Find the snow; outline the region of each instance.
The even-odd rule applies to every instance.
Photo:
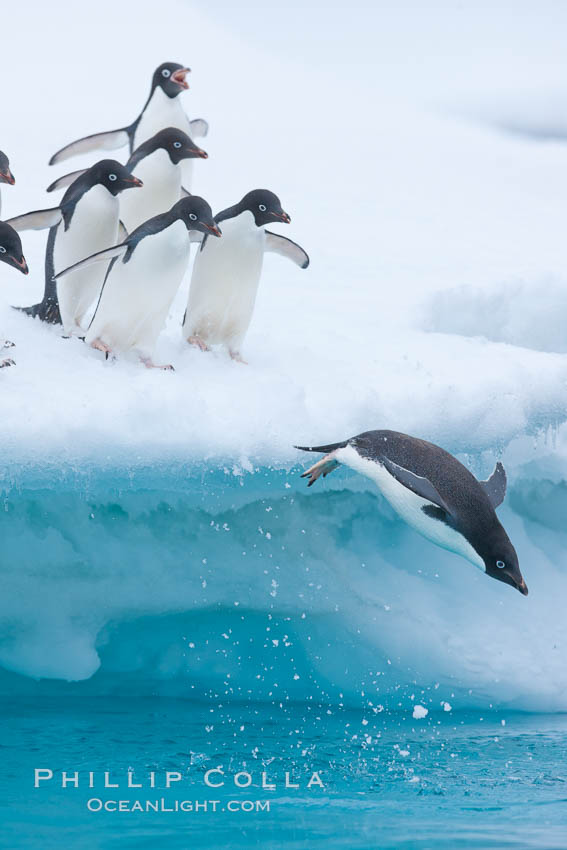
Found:
[[[242,351],[249,366],[187,348],[180,335],[189,277],[175,303],[155,359],[175,363],[176,373],[151,372],[126,359],[106,364],[100,355],[11,309],[40,299],[46,233],[23,233],[29,279],[0,265],[2,335],[16,342],[16,368],[1,370],[3,483],[8,502],[24,512],[13,530],[8,510],[1,520],[12,560],[4,565],[6,593],[0,607],[0,662],[14,672],[73,680],[114,673],[144,676],[158,664],[160,679],[206,690],[226,681],[214,650],[203,650],[206,627],[263,633],[267,612],[290,617],[302,659],[279,661],[289,694],[304,698],[315,675],[321,696],[343,689],[352,702],[394,658],[395,675],[431,688],[441,679],[456,708],[490,701],[543,710],[567,707],[567,680],[563,669],[567,479],[567,243],[564,232],[567,186],[567,148],[561,141],[567,85],[564,79],[564,37],[567,9],[556,3],[361,2],[348,7],[291,0],[282,11],[256,2],[203,4],[172,1],[162,17],[149,2],[98,3],[94,15],[76,4],[56,0],[11,8],[10,29],[25,34],[26,58],[16,37],[3,45],[3,75],[18,74],[27,65],[42,69],[3,93],[4,128],[0,147],[8,153],[17,185],[2,188],[4,217],[55,203],[43,189],[61,173],[90,164],[86,157],[49,169],[47,159],[58,147],[81,135],[124,125],[135,117],[146,97],[151,71],[163,60],[186,62],[194,69],[184,101],[190,116],[209,119],[208,160],[196,166],[194,187],[219,211],[256,186],[276,190],[293,222],[277,231],[301,243],[312,259],[305,272],[273,254],[266,257],[255,314]],[[369,483],[337,472],[305,494],[297,473],[304,460],[292,445],[336,441],[373,427],[397,429],[438,442],[485,477],[501,457],[511,482],[502,516],[518,551],[531,596],[526,600],[424,542],[392,517]],[[268,547],[285,546],[301,559],[298,537],[309,547],[311,574],[288,574],[268,562]],[[181,505],[214,523],[214,550],[187,541]],[[289,533],[266,522],[263,486],[277,488],[280,510],[290,497]],[[263,649],[241,673],[240,687],[270,699],[270,686],[256,683]],[[351,670],[325,648],[336,630],[351,649]],[[159,542],[165,526],[176,547],[164,579]],[[244,556],[259,525],[266,560]],[[32,542],[29,561],[15,569],[22,533]],[[45,38],[55,19],[64,29],[64,49]],[[269,634],[270,652],[283,652],[285,631]],[[194,633],[180,650],[186,612],[191,612]],[[136,533],[120,529],[120,511],[136,519]],[[136,565],[123,563],[119,543],[133,548]],[[145,493],[138,502],[129,487],[141,481]],[[252,611],[244,629],[237,617],[247,605]],[[86,570],[98,545],[96,575]],[[56,501],[48,490],[56,480],[61,491]],[[358,528],[351,541],[343,523]]]
[[[556,35],[558,8],[545,27],[539,7],[515,15],[510,4],[468,10],[443,2],[425,11],[412,4],[360,4],[348,24],[334,9],[322,23],[316,4],[306,10],[293,2],[268,47],[264,35],[273,20],[264,8],[261,22],[255,19],[256,4],[245,4],[238,14],[225,2],[209,14],[198,4],[177,4],[178,26],[149,14],[136,22],[137,38],[123,41],[113,63],[101,63],[95,45],[107,36],[103,1],[93,22],[72,5],[60,3],[66,18],[65,62],[40,37],[49,11],[36,3],[32,22],[23,10],[14,10],[14,26],[29,28],[35,63],[49,71],[34,80],[22,114],[19,87],[7,92],[5,114],[19,117],[9,122],[1,144],[10,155],[18,185],[3,190],[5,216],[53,203],[42,191],[60,171],[45,165],[50,154],[70,138],[130,121],[144,101],[152,68],[166,56],[192,64],[191,90],[182,95],[190,115],[209,118],[208,161],[200,164],[194,186],[219,210],[255,186],[273,187],[292,216],[292,225],[277,229],[303,244],[312,257],[306,272],[273,255],[267,257],[256,310],[244,350],[249,367],[231,363],[221,352],[207,356],[184,345],[180,331],[188,281],[176,302],[157,359],[176,364],[175,375],[148,372],[132,362],[105,363],[101,355],[10,309],[10,304],[32,304],[42,292],[44,233],[24,233],[24,248],[32,271],[28,280],[3,267],[0,327],[16,344],[17,367],[0,374],[4,402],[3,429],[5,456],[20,462],[48,455],[72,462],[100,454],[124,460],[125,455],[240,458],[290,463],[293,443],[335,440],[374,426],[396,428],[441,442],[449,449],[487,450],[566,419],[567,364],[560,332],[567,251],[562,226],[567,185],[564,147],[528,143],[479,122],[474,106],[484,94],[488,110],[497,78],[506,92],[515,83],[518,101],[530,52],[546,49],[540,84],[560,84],[562,44]],[[113,28],[132,27],[131,3],[112,9]],[[17,65],[16,43],[6,46],[5,69]],[[554,275],[554,288],[539,305],[546,274]],[[519,279],[520,304],[505,282]],[[472,287],[472,294],[456,298],[453,288]],[[510,51],[505,60],[496,49],[500,38]],[[309,61],[295,51],[309,44]],[[92,160],[76,158],[74,169]],[[89,74],[72,72],[76,62]],[[324,27],[324,43],[314,35]]]

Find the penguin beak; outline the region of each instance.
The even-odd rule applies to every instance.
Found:
[[[290,224],[291,220],[290,216],[284,211],[280,213],[273,212],[272,215],[285,223]]]
[[[23,274],[27,275],[29,271],[26,261],[23,254],[19,262],[15,257],[11,257],[11,264],[15,267],[19,269]]]
[[[218,237],[222,236],[222,231],[216,225],[210,226],[212,225],[205,224],[205,227],[213,234]]]
[[[139,179],[135,177],[130,177],[132,178],[125,178],[124,182],[132,184],[133,187],[141,187],[143,186],[143,182]]]
[[[198,148],[193,148],[189,149],[189,151],[193,156],[201,158],[206,159],[208,158],[208,154],[203,150]]]
[[[15,185],[15,179],[10,170],[11,169],[7,169],[6,172],[0,172],[0,180],[10,185]]]
[[[521,583],[517,585],[516,584],[517,588],[522,595],[527,596],[528,594],[528,588],[523,578],[522,577]]]
[[[189,89],[189,86],[185,78],[188,73],[190,73],[190,68],[183,68],[174,72],[171,76],[171,80],[178,84],[181,88],[185,89]]]

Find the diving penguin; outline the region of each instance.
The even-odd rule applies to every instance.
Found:
[[[208,123],[202,119],[189,120],[177,96],[190,87],[185,79],[189,69],[177,63],[167,62],[160,65],[155,71],[152,78],[150,94],[141,112],[134,122],[125,127],[84,137],[68,144],[51,157],[49,164],[53,165],[80,154],[89,153],[95,150],[113,150],[128,145],[130,154],[144,142],[161,130],[170,127],[174,127],[183,131],[191,138],[205,136],[208,131]],[[192,165],[188,160],[183,166],[183,184],[187,189],[191,189]]]
[[[221,235],[213,217],[209,204],[197,195],[180,199],[170,210],[147,221],[131,233],[124,242],[93,255],[56,275],[58,282],[62,278],[94,263],[101,262],[105,267],[111,261],[94,315],[86,336],[86,343],[103,352],[107,357],[115,351],[123,352],[134,351],[148,368],[173,369],[170,365],[156,366],[152,359],[156,341],[165,323],[169,309],[185,273],[189,259],[191,235],[195,233]]]
[[[141,224],[151,218],[170,209],[182,196],[182,177],[181,166],[185,160],[193,158],[208,158],[207,153],[201,149],[182,131],[175,128],[167,128],[159,132],[136,149],[126,164],[126,168],[144,183],[140,191],[123,195],[120,200],[120,218],[129,233]],[[76,171],[58,179],[47,188],[48,192],[64,188],[72,183],[84,171]]]
[[[17,232],[13,229],[9,223],[0,221],[0,261],[5,263],[17,269],[24,274],[28,275],[28,267],[23,254],[21,241]],[[0,360],[0,368],[15,365],[11,358]],[[11,348],[14,344],[8,341],[1,343],[1,348]]]
[[[239,203],[219,213],[214,219],[222,224],[223,238],[218,243],[205,238],[194,263],[186,312],[183,323],[183,333],[188,342],[206,351],[213,344],[225,345],[233,359],[241,361],[240,349],[251,320],[262,269],[264,252],[274,252],[283,255],[305,270],[309,264],[309,257],[303,249],[293,241],[264,229],[265,225],[276,222],[290,223],[291,218],[282,208],[279,198],[271,191],[258,189],[247,193]]]
[[[309,487],[321,476],[325,477],[342,463],[370,478],[398,514],[412,527],[434,543],[464,557],[491,577],[508,584],[527,596],[528,589],[520,571],[517,554],[494,510],[504,500],[506,489],[506,473],[501,463],[497,463],[495,470],[487,481],[478,481],[467,468],[445,450],[424,440],[389,430],[367,431],[340,443],[314,447],[296,447],[304,451],[322,452],[326,455],[301,476],[309,478]]]
[[[105,268],[99,266],[80,270],[57,286],[54,280],[54,269],[63,269],[118,240],[119,234],[119,208],[118,195],[125,189],[142,186],[141,181],[115,160],[106,159],[99,162],[79,175],[70,185],[58,207],[35,211],[10,219],[9,223],[18,231],[49,228],[45,264],[45,288],[42,302],[31,307],[19,308],[29,315],[53,324],[62,323],[66,334],[80,333],[87,312],[99,293],[104,279]]]
[[[3,151],[0,151],[0,183],[3,183],[11,185],[15,185],[15,180],[9,166],[9,159]],[[0,215],[1,213],[1,194],[0,196]]]

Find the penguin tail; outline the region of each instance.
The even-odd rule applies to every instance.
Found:
[[[320,446],[301,446],[293,445],[296,449],[308,452],[319,452],[327,454],[336,450],[347,446],[350,441],[346,440],[338,443]]]
[[[21,307],[17,306],[13,308],[24,313],[32,318],[37,318],[49,324],[62,324],[58,302],[49,299],[28,307]]]

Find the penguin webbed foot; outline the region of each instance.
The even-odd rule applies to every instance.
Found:
[[[140,357],[141,361],[147,369],[156,369],[164,371],[175,371],[174,366],[171,364],[162,365],[154,364],[151,358],[144,357]]]
[[[90,344],[93,349],[100,351],[105,355],[105,361],[107,361],[111,358],[114,359],[112,349],[107,345],[99,339],[94,339]]]
[[[303,473],[302,473],[301,478],[309,477],[308,487],[312,486],[319,477],[325,477],[333,471],[336,467],[340,465],[338,461],[334,458],[334,453],[327,454],[319,461]]]
[[[48,324],[62,324],[58,303],[56,301],[48,300],[29,307],[21,307],[17,306],[13,308],[24,313],[32,318],[38,318],[42,321]]]
[[[198,348],[202,351],[206,352],[210,351],[210,347],[207,344],[203,339],[196,335],[192,335],[187,340],[189,344]]]
[[[236,362],[240,363],[244,365],[248,365],[248,362],[242,358],[240,352],[229,349],[229,354],[231,359]]]

